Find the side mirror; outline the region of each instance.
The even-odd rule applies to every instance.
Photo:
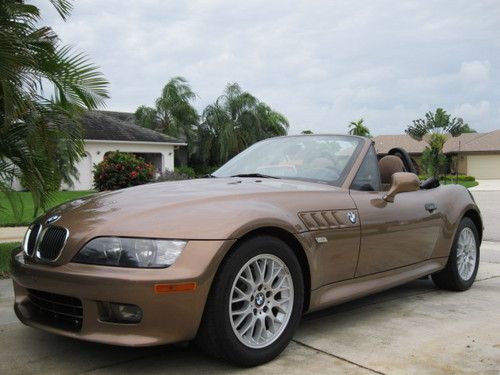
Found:
[[[392,175],[391,180],[391,185],[387,193],[383,198],[386,202],[394,202],[394,198],[397,194],[401,193],[406,192],[416,191],[420,189],[420,181],[417,175],[413,173],[405,172],[397,172]]]

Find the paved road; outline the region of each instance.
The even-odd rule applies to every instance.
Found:
[[[25,233],[26,233],[27,227],[23,226],[21,227],[0,227],[0,243],[5,242],[18,242],[22,241],[23,238]]]
[[[238,369],[208,358],[192,347],[168,346],[135,349],[115,347],[83,342],[53,335],[26,327],[19,323],[12,312],[13,299],[10,280],[0,280],[0,374],[58,373],[65,374],[88,372],[95,374],[121,374],[125,372],[195,374],[241,373],[250,374],[329,374],[333,373],[366,374],[380,373],[391,374],[434,373],[438,374],[465,373],[500,374],[500,242],[485,241],[482,246],[481,265],[477,280],[472,289],[463,293],[446,292],[436,289],[430,280],[419,280],[398,288],[330,309],[304,318],[292,342],[282,356],[267,365],[252,369]],[[499,240],[500,192],[476,191],[474,195],[483,213],[486,228],[485,239]]]

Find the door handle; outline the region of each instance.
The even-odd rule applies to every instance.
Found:
[[[431,213],[437,209],[437,205],[434,203],[426,203],[425,205],[425,209],[430,213]]]

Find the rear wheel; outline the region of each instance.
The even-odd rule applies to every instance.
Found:
[[[264,363],[276,357],[288,345],[299,322],[303,305],[304,286],[300,265],[291,248],[281,240],[270,236],[260,236],[249,239],[242,243],[224,260],[214,281],[197,338],[198,343],[205,352],[218,358],[243,366],[252,366]]]
[[[461,291],[469,289],[473,283],[477,274],[479,263],[479,238],[477,229],[473,221],[469,218],[465,216],[462,220],[458,228],[449,257],[447,264],[445,269],[432,275],[432,279],[437,286],[443,289]]]

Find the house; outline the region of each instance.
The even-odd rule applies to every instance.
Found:
[[[93,181],[92,171],[93,165],[102,161],[106,153],[118,150],[124,152],[129,152],[139,156],[152,163],[158,173],[167,170],[174,170],[174,154],[180,147],[188,145],[183,141],[137,125],[133,113],[106,111],[88,111],[82,117],[81,122],[83,129],[83,136],[85,144],[85,156],[78,162],[79,179],[74,182],[74,187],[63,186],[63,188],[75,190],[87,190],[92,189]]]
[[[79,173],[79,178],[73,180],[73,187],[63,184],[61,190],[93,190],[93,165],[101,162],[107,153],[115,151],[129,152],[141,157],[148,162],[152,163],[157,173],[174,169],[174,157],[180,156],[180,161],[186,158],[187,150],[185,150],[186,143],[182,140],[168,136],[153,130],[139,126],[135,121],[134,113],[107,111],[88,111],[83,114],[80,121],[83,129],[84,147],[84,157],[75,165]],[[18,191],[25,189],[16,178],[10,184],[11,188]]]
[[[442,151],[449,157],[451,172],[457,172],[461,174],[474,176],[477,179],[500,179],[500,129],[485,133],[466,133],[456,137],[449,136]],[[387,154],[390,149],[396,147],[401,147],[405,149],[415,161],[418,161],[423,151],[428,144],[424,141],[417,141],[405,134],[403,135],[382,135],[374,137],[375,145],[378,154]]]

